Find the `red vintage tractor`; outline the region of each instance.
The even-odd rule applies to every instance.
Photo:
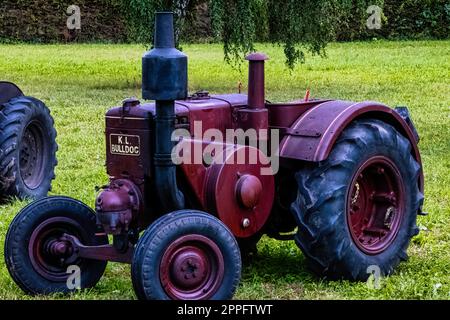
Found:
[[[54,169],[57,163],[56,158],[57,145],[55,140],[56,136],[53,119],[47,106],[41,101],[35,98],[26,96],[16,85],[10,82],[0,81],[0,201],[15,197],[22,199],[27,198],[41,198],[46,196],[51,187],[51,181],[55,178]]]
[[[264,54],[256,53],[249,55],[249,94],[210,95],[204,91],[187,96],[187,56],[174,48],[172,13],[157,13],[154,48],[143,56],[143,97],[156,103],[141,104],[137,99],[126,99],[122,106],[110,109],[106,115],[106,167],[110,179],[97,196],[94,210],[74,199],[58,196],[35,201],[23,209],[11,224],[6,238],[5,255],[7,267],[13,279],[28,294],[41,294],[72,291],[73,287],[67,286],[68,266],[79,267],[80,287],[93,287],[103,275],[107,261],[130,263],[133,287],[139,299],[227,299],[232,297],[240,281],[242,255],[251,253],[263,234],[282,240],[295,240],[314,272],[332,279],[367,280],[367,269],[377,265],[383,275],[390,275],[401,260],[405,260],[410,239],[417,234],[416,217],[423,212],[423,176],[417,134],[406,108],[393,109],[376,102],[356,102],[306,98],[288,103],[268,103],[264,95]],[[226,135],[231,130],[233,138],[222,141],[216,136]],[[255,142],[271,148],[255,148]]]

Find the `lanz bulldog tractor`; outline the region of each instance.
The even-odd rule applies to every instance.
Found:
[[[47,106],[41,101],[32,97],[25,96],[15,84],[0,80],[0,200],[3,201],[13,197],[22,198],[40,198],[46,196],[51,187],[51,181],[55,178],[54,169],[57,163],[56,158],[57,145],[55,140],[56,136],[53,119]]]
[[[232,299],[240,280],[242,255],[252,252],[263,234],[281,240],[295,240],[315,273],[333,279],[367,280],[370,266],[377,266],[383,275],[391,274],[400,261],[407,259],[407,249],[411,238],[417,234],[416,218],[422,211],[424,182],[417,135],[406,108],[393,109],[376,102],[356,102],[306,98],[288,103],[268,103],[264,95],[264,54],[254,53],[248,56],[249,64],[248,94],[209,95],[205,90],[188,97],[187,86],[187,56],[174,48],[173,15],[164,11],[156,16],[154,48],[143,56],[143,97],[156,103],[142,104],[135,98],[125,100],[122,106],[110,109],[106,114],[106,167],[110,179],[97,196],[94,211],[80,201],[60,196],[45,198],[31,203],[16,216],[8,231],[5,250],[6,264],[13,279],[28,294],[41,294],[72,291],[73,287],[67,286],[68,267],[78,266],[81,288],[93,287],[100,279],[108,261],[130,263],[134,290],[139,299]],[[229,131],[234,132],[231,139],[221,140],[217,136],[228,136]],[[255,148],[255,139],[258,144],[268,148]]]

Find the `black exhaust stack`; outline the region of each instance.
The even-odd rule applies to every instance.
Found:
[[[174,144],[171,140],[171,136],[175,128],[175,100],[181,100],[186,98],[188,94],[187,85],[187,56],[175,48],[173,20],[173,12],[157,12],[156,16],[155,25],[154,48],[145,54],[142,59],[142,94],[144,99],[156,101],[155,136],[155,148],[154,161],[155,169],[154,178],[157,195],[160,201],[162,213],[178,210],[184,208],[184,195],[178,188],[176,178],[176,168],[171,158],[172,151]]]

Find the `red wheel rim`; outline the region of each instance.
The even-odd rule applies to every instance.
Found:
[[[347,198],[347,221],[352,238],[357,247],[365,253],[371,255],[378,254],[386,250],[394,240],[399,231],[404,214],[404,195],[405,191],[403,182],[399,171],[395,164],[388,158],[380,156],[369,158],[359,169],[352,180],[350,191]]]
[[[77,256],[73,251],[70,243],[61,239],[64,234],[69,234],[80,238],[81,227],[77,222],[68,218],[56,217],[43,221],[33,232],[29,240],[28,250],[31,263],[36,272],[45,278],[51,281],[61,282],[66,280],[68,276],[67,271],[67,267],[71,265],[76,265],[80,266],[83,262]]]
[[[160,270],[160,280],[165,291],[171,299],[190,300],[194,300],[207,299],[211,298],[220,286],[224,275],[224,263],[223,256],[219,248],[213,241],[206,237],[201,235],[185,235],[173,242],[165,251],[161,261]]]

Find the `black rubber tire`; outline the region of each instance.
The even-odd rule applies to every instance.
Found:
[[[46,196],[51,187],[51,182],[55,178],[54,169],[57,164],[56,153],[58,147],[56,143],[56,131],[54,127],[54,121],[47,106],[39,100],[31,97],[20,96],[12,99],[6,103],[0,105],[0,198],[5,199],[12,197],[37,199]],[[41,142],[42,148],[41,155],[35,164],[36,168],[29,169],[27,172],[31,173],[33,178],[29,184],[26,183],[27,178],[22,175],[21,156],[22,149],[24,142],[24,135],[27,130],[34,132]],[[35,155],[30,153],[31,157]]]
[[[79,239],[84,245],[101,245],[108,244],[108,238],[106,235],[98,236],[96,235],[99,231],[96,225],[96,221],[95,212],[80,201],[67,197],[57,196],[44,198],[31,203],[21,210],[11,223],[6,236],[4,254],[7,268],[12,278],[25,293],[32,295],[40,294],[63,293],[68,293],[74,290],[67,287],[66,280],[57,282],[49,280],[38,273],[32,264],[28,250],[31,236],[33,232],[42,222],[55,217],[61,218],[70,218],[77,222],[81,227],[80,234],[83,234],[84,239]],[[108,262],[86,259],[80,259],[77,264],[80,266],[81,278],[81,288],[90,288],[96,285],[102,276]]]
[[[194,210],[182,210],[164,215],[154,222],[144,233],[136,245],[131,268],[131,274],[133,286],[138,299],[143,300],[171,300],[165,291],[161,284],[159,272],[162,256],[169,245],[183,235],[196,234],[202,235],[214,241],[220,249],[224,259],[224,264],[226,269],[222,283],[210,300],[224,300],[232,298],[239,284],[241,275],[242,263],[238,245],[236,240],[231,231],[219,220],[213,216],[203,212]]]
[[[370,276],[366,269],[370,266],[375,265],[379,267],[382,275],[390,275],[401,260],[407,260],[407,250],[411,238],[419,233],[416,223],[416,217],[423,200],[423,195],[419,190],[419,181],[420,167],[412,156],[410,142],[397,131],[394,127],[379,120],[368,119],[355,121],[344,131],[336,143],[328,159],[320,163],[301,169],[296,175],[298,186],[298,196],[291,206],[291,210],[298,223],[298,231],[296,235],[296,242],[306,257],[309,266],[316,274],[332,279],[344,279],[364,281]],[[346,205],[348,191],[353,176],[365,160],[378,155],[382,155],[392,160],[400,171],[401,177],[405,186],[405,215],[396,237],[390,245],[381,253],[374,255],[367,255],[354,244],[347,224]]]

